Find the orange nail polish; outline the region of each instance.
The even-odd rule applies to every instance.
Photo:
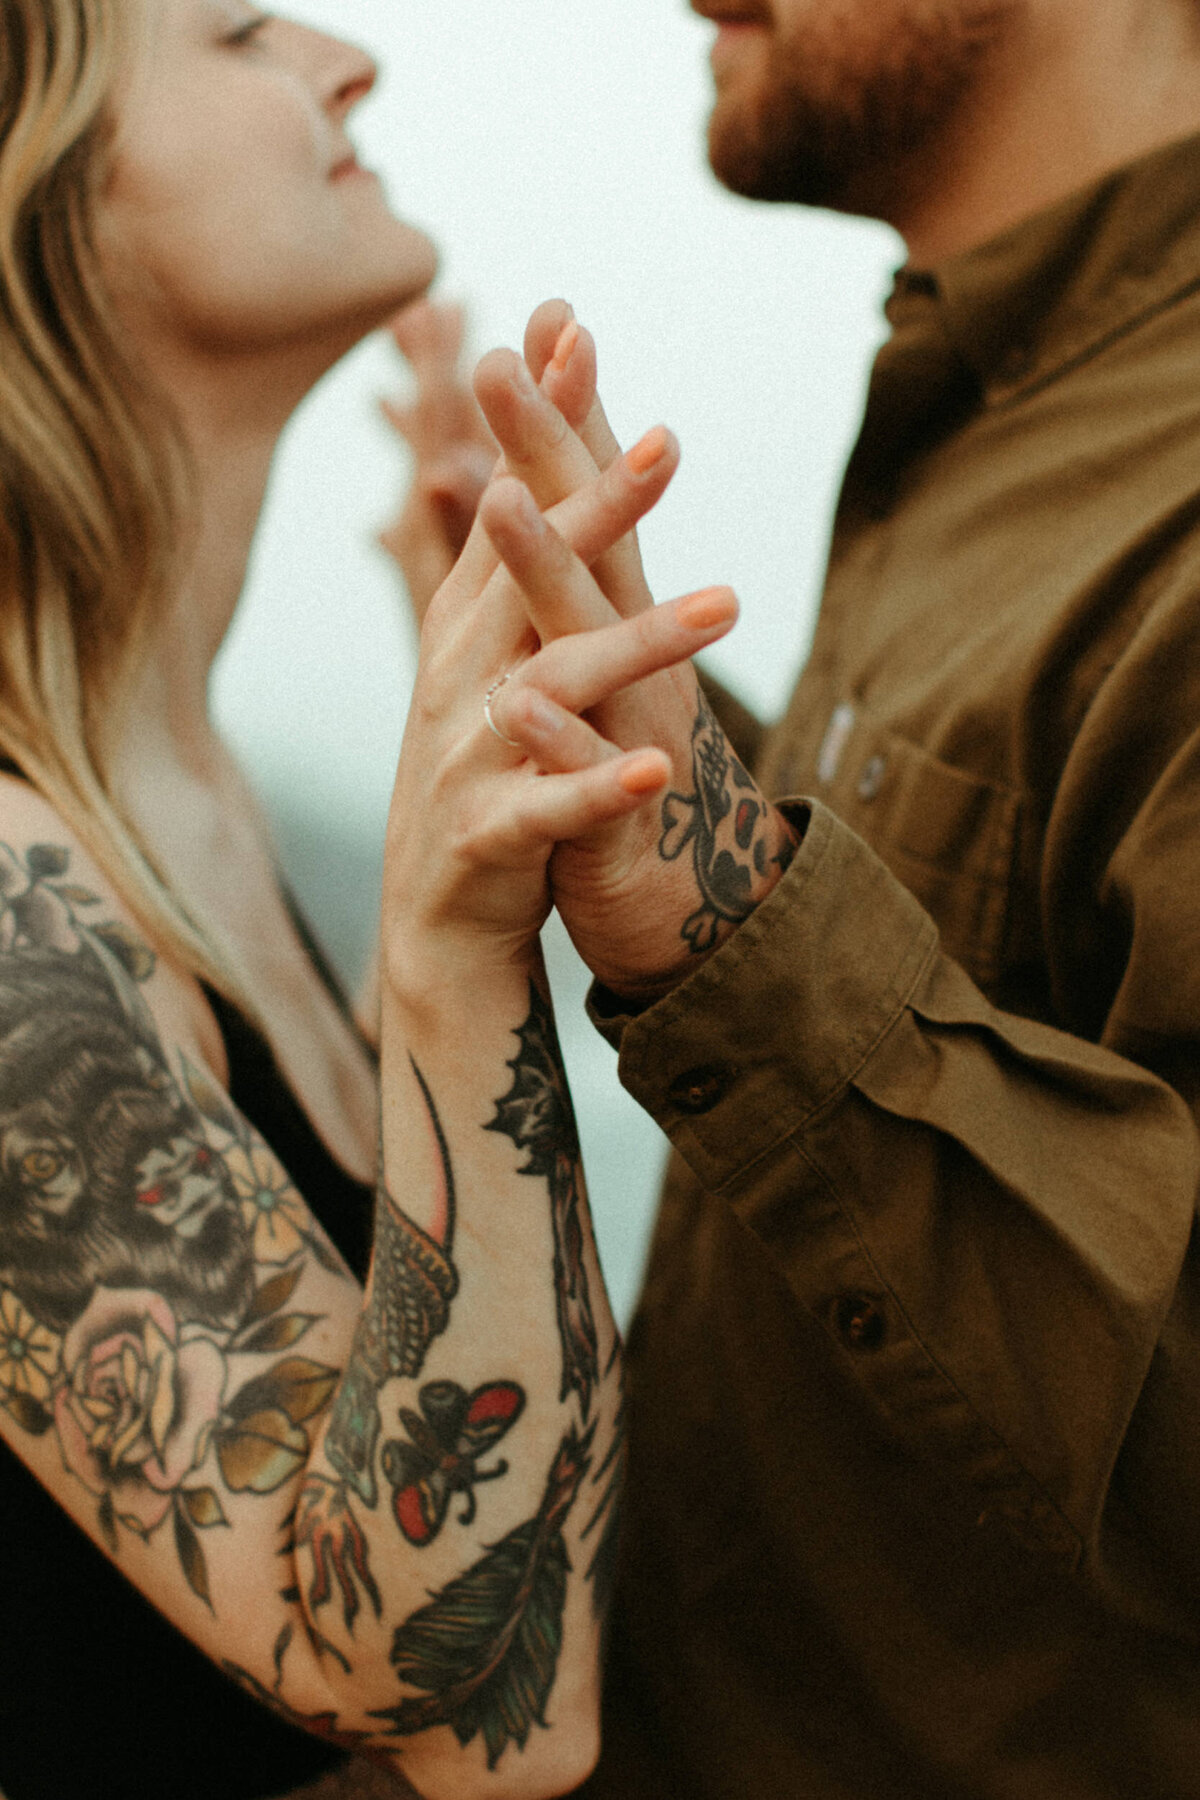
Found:
[[[715,627],[732,619],[736,612],[736,601],[728,588],[713,588],[685,597],[676,604],[676,619],[687,630],[704,631]]]
[[[664,426],[655,426],[627,453],[627,464],[636,475],[646,475],[665,455],[670,442],[670,435]]]
[[[560,372],[565,371],[580,335],[580,327],[573,317],[564,327],[556,343],[552,358],[552,365]]]
[[[626,760],[619,774],[620,784],[629,795],[647,794],[660,790],[668,778],[661,754],[651,751],[637,753]]]

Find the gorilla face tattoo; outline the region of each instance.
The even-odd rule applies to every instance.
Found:
[[[251,1290],[251,1246],[224,1163],[207,1144],[200,1116],[182,1094],[157,1048],[126,1009],[100,960],[84,944],[73,954],[37,948],[0,959],[0,1279],[45,1323],[62,1330],[78,1317],[97,1286],[154,1289],[170,1301],[180,1320],[219,1325],[239,1316]]]

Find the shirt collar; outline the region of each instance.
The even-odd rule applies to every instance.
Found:
[[[983,245],[928,271],[901,269],[888,311],[894,327],[913,327],[917,313],[978,377],[988,400],[997,405],[1047,381],[1083,360],[1200,282],[1200,135],[1158,150]]]

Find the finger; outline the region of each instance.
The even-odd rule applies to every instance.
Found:
[[[548,520],[587,566],[595,570],[617,611],[627,616],[654,604],[638,561],[636,580],[611,589],[601,573],[600,559],[615,545],[625,539],[662,496],[678,468],[680,457],[678,441],[665,427],[654,427],[632,449],[609,466],[590,486],[582,488],[548,511]]]
[[[600,468],[606,468],[620,453],[620,445],[610,426],[596,390],[597,350],[591,334],[581,329],[575,350],[576,367],[570,371],[563,361],[556,362],[556,351],[562,358],[565,336],[575,316],[567,302],[557,300],[544,303],[535,310],[527,326],[524,345],[526,360],[533,378],[562,410]]]
[[[618,753],[615,747],[585,720],[532,686],[518,686],[512,683],[492,700],[491,707],[497,730],[544,773],[565,773],[583,770],[613,759]],[[504,700],[504,710],[500,713],[501,695]]]
[[[378,534],[377,542],[397,565],[407,588],[416,624],[420,627],[431,600],[451,572],[454,561],[448,546],[440,541],[438,533],[427,528],[411,504],[401,516]]]
[[[452,370],[457,366],[465,338],[465,312],[461,305],[422,298],[406,306],[391,321],[390,332],[397,347],[418,373],[432,366]]]
[[[686,662],[728,634],[738,619],[738,602],[731,588],[719,587],[700,591],[614,625],[561,638],[542,649],[496,697],[506,702],[504,718],[522,719],[521,702],[533,687],[548,699],[575,714],[590,711],[626,688],[662,670]]]
[[[566,327],[575,320],[574,308],[565,299],[555,298],[541,303],[530,316],[524,339],[524,354],[534,380],[540,382]]]
[[[555,344],[552,355],[539,380],[540,389],[557,408],[578,435],[585,427],[596,399],[597,362],[595,340],[573,317],[568,321]]]
[[[568,774],[534,775],[523,785],[506,822],[497,824],[497,835],[519,843],[531,840],[554,843],[581,837],[633,813],[667,788],[671,779],[671,765],[665,753],[655,750],[640,750],[612,758],[586,770]]]
[[[466,545],[481,499],[492,473],[493,459],[484,451],[464,449],[429,470],[419,483],[421,492],[440,521],[446,544],[453,557],[457,557]]]
[[[596,351],[593,336],[571,316],[562,330],[540,380],[542,391],[561,411],[601,469],[609,468],[621,452],[606,420],[596,392]],[[599,582],[621,612],[626,614],[650,603],[636,533],[632,532],[600,557],[593,567]]]
[[[582,560],[556,527],[560,514],[543,517],[527,487],[513,478],[503,475],[491,484],[480,506],[480,519],[491,541],[523,593],[531,621],[544,642],[568,632],[588,630],[612,621],[617,612],[588,566],[628,532],[656,504],[670,480],[677,458],[670,454],[673,440],[664,432],[655,437],[650,451],[639,458],[638,448],[561,508],[574,534],[583,539],[590,554]]]
[[[474,391],[488,423],[502,449],[509,471],[524,481],[544,510],[595,477],[597,465],[556,406],[537,388],[523,359],[510,350],[497,350],[482,359],[475,372]]]
[[[558,588],[562,567],[547,548],[546,528],[562,537],[583,564],[601,568],[601,559],[658,502],[679,463],[678,443],[666,429],[658,426],[627,454],[549,513],[545,528],[535,506],[531,513],[515,494],[522,486],[500,471],[482,497],[457,573],[480,594],[504,559],[491,535],[494,528],[503,536],[513,565],[507,572],[522,593],[522,604],[543,643],[566,631],[586,629],[653,608],[653,599],[640,573],[637,586],[615,590],[611,601],[595,581],[582,588],[575,578],[564,592]],[[539,582],[536,563],[539,554],[552,556],[551,574]],[[526,568],[536,599],[529,596],[513,569]]]
[[[492,695],[489,705],[493,729],[544,769],[565,770],[590,766],[615,755],[614,746],[579,715],[660,670],[684,662],[726,634],[737,619],[737,600],[729,588],[705,590],[619,625],[562,639],[533,657]]]
[[[522,592],[529,617],[543,644],[567,633],[595,629],[621,615],[589,567],[630,531],[660,499],[677,465],[677,447],[667,432],[652,433],[650,447],[639,456],[639,447],[547,517],[540,513],[527,487],[506,475],[491,483],[480,504],[479,519],[494,548]],[[643,580],[641,614],[654,605]],[[582,558],[575,547],[578,542],[585,549]]]
[[[397,434],[407,442],[415,445],[415,440],[418,433],[418,421],[417,408],[413,405],[400,403],[385,396],[379,400],[380,411],[388,423]]]
[[[520,589],[531,621],[543,644],[566,633],[591,630],[612,623],[614,611],[589,570],[539,510],[527,487],[511,477],[501,477],[491,484],[480,505],[480,520],[496,551]]]

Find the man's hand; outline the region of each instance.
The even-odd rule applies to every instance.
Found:
[[[741,924],[777,883],[795,851],[795,834],[736,758],[700,692],[693,669],[687,664],[664,671],[594,706],[585,691],[559,693],[557,709],[522,709],[518,685],[501,691],[492,710],[499,726],[541,768],[551,773],[583,768],[620,747],[658,746],[669,758],[673,778],[658,813],[641,812],[557,847],[549,867],[555,902],[582,957],[606,986],[631,999],[653,998],[681,980]],[[481,503],[480,521],[524,598],[529,619],[542,645],[648,615],[653,607],[632,533],[610,550],[575,526],[570,495],[616,450],[594,394],[595,352],[590,335],[565,322],[558,339],[561,368],[546,376],[536,342],[530,360],[543,386],[523,381],[507,352],[485,358],[476,377],[476,393],[513,475],[494,482]],[[622,460],[626,483],[660,482],[679,460],[675,440],[658,427]],[[677,613],[694,625],[730,621],[737,605],[729,590],[712,590],[678,603]],[[556,384],[570,395],[560,411]]]

